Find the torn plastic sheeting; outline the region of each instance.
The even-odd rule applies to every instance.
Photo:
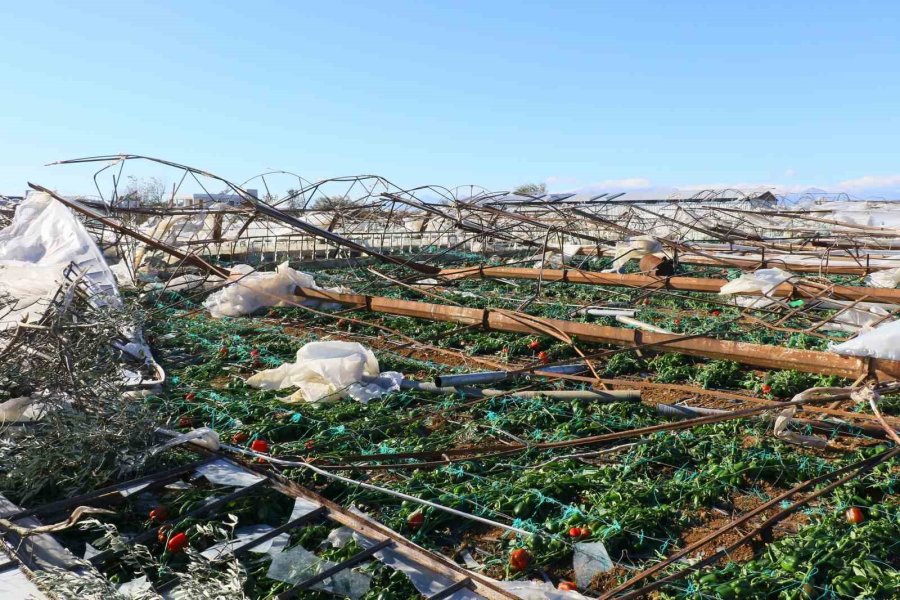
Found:
[[[358,343],[338,341],[310,342],[299,349],[294,363],[286,363],[276,368],[259,372],[248,379],[247,384],[254,388],[271,390],[297,387],[297,391],[283,400],[287,402],[323,402],[349,397],[364,403],[389,391],[399,389],[399,380],[403,380],[401,374],[392,372],[379,373],[378,361],[372,351]],[[384,378],[393,383],[386,387],[373,383],[360,383],[364,376]]]
[[[149,595],[153,590],[153,586],[146,576],[142,576],[118,586],[117,591],[118,595],[124,598],[135,599],[141,599],[151,597],[156,594]]]
[[[117,488],[117,492],[124,497],[127,497],[143,490],[155,482],[152,481],[148,481]]]
[[[96,306],[120,306],[121,302],[113,275],[97,245],[71,210],[45,193],[33,193],[17,207],[11,224],[0,232],[0,290],[17,299],[14,309],[3,317],[0,327],[8,327],[28,316],[29,320],[43,313],[62,282],[63,271],[73,262],[84,275],[84,282],[91,294],[91,302]]]
[[[388,546],[375,553],[374,558],[389,568],[403,572],[422,595],[429,596],[437,593],[457,582],[462,576],[453,578],[420,565]],[[559,591],[550,584],[543,582],[521,581],[505,581],[491,580],[495,585],[527,600],[577,600],[586,598],[575,591]],[[346,543],[347,533],[340,530],[346,529],[360,547],[366,549],[374,545],[378,542],[348,528],[339,528],[332,539],[339,544]],[[469,589],[462,589],[446,597],[451,600],[480,600],[484,597]],[[367,515],[354,507],[350,511],[367,519]]]
[[[38,399],[31,396],[22,396],[5,401],[0,404],[0,424],[12,423],[31,422],[40,419],[44,412],[45,404],[38,402]]]
[[[540,581],[496,581],[497,585],[505,590],[514,594],[523,600],[580,600],[588,598],[576,591],[564,591],[556,589],[551,583]]]
[[[47,598],[33,582],[18,568],[11,568],[4,571],[0,572],[0,597],[4,600],[39,600]]]
[[[321,507],[320,505],[310,500],[301,497],[295,498],[295,503],[288,521],[292,521],[316,510]]]
[[[403,572],[410,580],[414,587],[423,595],[427,597],[440,592],[456,582],[460,577],[454,579],[423,566],[406,557],[390,547],[385,547],[373,555],[378,561],[392,569]],[[454,600],[483,600],[482,596],[471,590],[465,589],[453,593],[447,599]],[[361,548],[368,549],[378,542],[353,530],[352,537]],[[362,514],[357,509],[350,509],[355,513]]]
[[[839,344],[830,344],[829,351],[843,355],[869,357],[891,360],[900,360],[900,321],[892,321],[881,325],[850,340]]]
[[[337,564],[319,557],[301,546],[297,546],[274,555],[271,563],[267,572],[267,577],[293,585],[318,574]],[[333,575],[324,581],[314,585],[310,589],[326,591],[338,595],[348,597],[355,600],[363,596],[369,590],[371,583],[370,577],[351,569],[345,569]]]
[[[14,532],[7,532],[6,537],[16,547],[20,556],[27,557],[27,561],[38,568],[54,567],[78,572],[84,566],[79,559],[57,541],[53,535],[47,534],[39,534],[20,539]],[[22,509],[0,494],[0,514],[7,515],[17,513]],[[16,521],[17,525],[29,528],[39,527],[43,524],[35,517],[27,517]]]
[[[832,317],[830,322],[823,325],[821,329],[843,331],[855,333],[861,330],[870,330],[872,326],[890,314],[883,304],[862,302],[852,302],[824,299],[815,304],[816,308],[836,309],[842,311]]]
[[[205,478],[212,484],[239,487],[247,487],[265,479],[261,476],[247,471],[224,459],[220,459],[209,463],[203,464],[196,469],[197,474]]]
[[[612,560],[602,542],[586,542],[584,543],[576,543],[574,547],[573,565],[575,573],[575,580],[578,587],[582,589],[588,588],[598,574],[606,572],[613,568]]]
[[[323,303],[317,300],[299,300],[294,293],[296,287],[302,287],[343,293],[349,291],[343,288],[320,288],[311,275],[294,270],[287,261],[277,266],[276,272],[248,272],[253,269],[243,264],[231,269],[233,283],[221,290],[210,295],[203,304],[213,318],[232,317],[250,314],[263,307],[292,306],[298,304],[306,306],[318,306]],[[324,303],[329,306],[334,303]]]
[[[202,551],[201,555],[210,560],[215,560],[232,554],[234,550],[272,531],[272,525],[258,524],[234,530],[235,539],[216,544]],[[279,551],[289,542],[289,534],[282,533],[274,538],[266,540],[250,548],[249,552],[268,554],[278,540]]]
[[[873,272],[866,278],[865,283],[868,287],[889,288],[896,288],[900,282],[900,267],[896,268]]]

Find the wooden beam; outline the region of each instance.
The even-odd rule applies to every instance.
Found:
[[[728,281],[723,279],[688,277],[674,277],[662,278],[650,275],[606,273],[568,269],[540,269],[509,267],[494,267],[486,266],[448,269],[442,270],[438,275],[451,279],[474,278],[496,278],[534,280],[541,280],[547,282],[564,282],[580,284],[638,288],[650,290],[658,289],[712,293],[718,293]],[[900,304],[900,289],[847,286],[833,285],[827,297],[851,300]],[[784,283],[772,290],[772,295],[779,297],[817,298],[825,296],[819,288]],[[741,295],[762,295],[761,292],[742,292]]]
[[[900,361],[856,357],[827,352],[796,349],[701,337],[666,334],[547,318],[540,318],[504,310],[472,308],[354,294],[345,294],[298,287],[294,293],[303,297],[356,306],[373,312],[470,325],[481,325],[484,329],[542,335],[548,330],[553,329],[584,341],[625,346],[655,346],[654,350],[679,353],[706,358],[730,360],[751,366],[775,369],[790,369],[818,374],[835,375],[852,379],[871,374],[883,380],[900,378]]]

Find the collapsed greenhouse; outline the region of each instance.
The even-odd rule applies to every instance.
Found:
[[[897,498],[900,440],[900,205],[831,199],[785,204],[772,195],[713,190],[684,198],[632,200],[620,194],[493,193],[477,186],[401,188],[376,175],[309,181],[286,172],[265,173],[240,184],[190,166],[125,154],[62,161],[60,168],[95,168],[96,197],[73,199],[35,182],[0,230],[0,358],[2,597],[131,598],[573,599],[582,598],[900,598],[900,508]],[[121,185],[132,168],[162,169],[176,185],[152,202]],[[189,187],[199,201],[176,200]]]

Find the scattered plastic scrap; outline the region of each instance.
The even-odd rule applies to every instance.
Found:
[[[210,560],[220,559],[233,553],[234,549],[250,542],[262,536],[271,531],[274,527],[264,524],[258,524],[234,530],[235,538],[227,541],[216,544],[208,548],[201,553],[204,557]],[[284,547],[289,540],[289,534],[284,533],[250,548],[250,552],[267,554],[276,544],[279,549]]]
[[[203,303],[213,318],[234,317],[251,314],[263,307],[293,306],[299,304],[306,306],[321,304],[316,300],[301,300],[295,294],[295,288],[300,287],[338,292],[347,292],[345,288],[320,288],[310,274],[296,271],[285,262],[277,266],[276,272],[252,272],[252,268],[246,265],[239,265],[231,270],[233,282],[223,289],[210,295]]]
[[[374,554],[375,559],[392,569],[402,572],[408,577],[415,588],[424,596],[428,597],[441,591],[453,584],[455,580],[443,574],[427,568],[407,558],[390,547],[386,547]],[[464,588],[447,597],[453,600],[479,600],[483,597],[470,590]],[[351,532],[353,538],[361,548],[366,549],[376,544],[375,540],[361,535],[357,532]],[[335,538],[338,543],[345,542],[345,534],[336,534]]]
[[[294,585],[322,572],[337,564],[323,559],[299,545],[274,556],[267,573],[267,577]],[[311,589],[326,591],[341,596],[348,597],[355,600],[361,597],[369,590],[371,583],[371,577],[350,569],[345,569],[336,573],[324,581],[313,585]]]
[[[379,397],[386,392],[398,389],[402,375],[392,372],[379,373],[378,361],[372,351],[358,343],[338,341],[310,342],[299,349],[294,363],[286,363],[276,368],[262,371],[249,378],[246,383],[254,388],[271,390],[297,387],[297,391],[283,400],[287,402],[319,402],[332,401],[344,397],[349,397],[366,404],[369,400]],[[360,383],[364,376],[378,377],[378,383]]]
[[[550,583],[539,581],[501,581],[496,584],[505,590],[514,594],[523,600],[579,600],[588,598],[576,591],[569,591],[559,590]]]
[[[723,295],[753,293],[760,293],[766,297],[777,287],[794,276],[794,274],[779,268],[768,268],[766,269],[759,269],[751,273],[745,273],[721,287],[719,294]]]
[[[900,321],[890,321],[843,343],[829,346],[829,350],[838,354],[854,356],[861,356],[892,360],[900,360]]]
[[[609,571],[613,568],[613,564],[603,543],[599,542],[575,543],[574,550],[573,565],[575,573],[575,580],[578,587],[582,589],[587,588],[598,574]]]
[[[615,257],[612,267],[604,272],[620,272],[631,259],[640,259],[647,255],[657,253],[662,251],[662,244],[656,239],[650,236],[638,236],[616,244],[615,251]]]
[[[218,485],[241,487],[247,487],[256,483],[265,478],[240,468],[232,463],[223,459],[200,465],[196,470],[199,475],[205,478],[211,483]]]
[[[811,447],[822,449],[828,446],[827,440],[814,436],[808,436],[789,430],[789,426],[797,409],[796,405],[785,409],[776,417],[773,432],[776,437],[786,442]]]

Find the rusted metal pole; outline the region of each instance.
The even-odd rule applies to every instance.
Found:
[[[51,197],[79,213],[84,215],[93,220],[100,222],[114,230],[134,238],[144,243],[150,247],[167,253],[185,262],[223,278],[228,278],[229,272],[213,265],[196,255],[185,253],[140,232],[127,227],[111,219],[91,208],[75,200],[67,199],[40,185],[28,182],[29,187],[37,191],[49,194]]]

